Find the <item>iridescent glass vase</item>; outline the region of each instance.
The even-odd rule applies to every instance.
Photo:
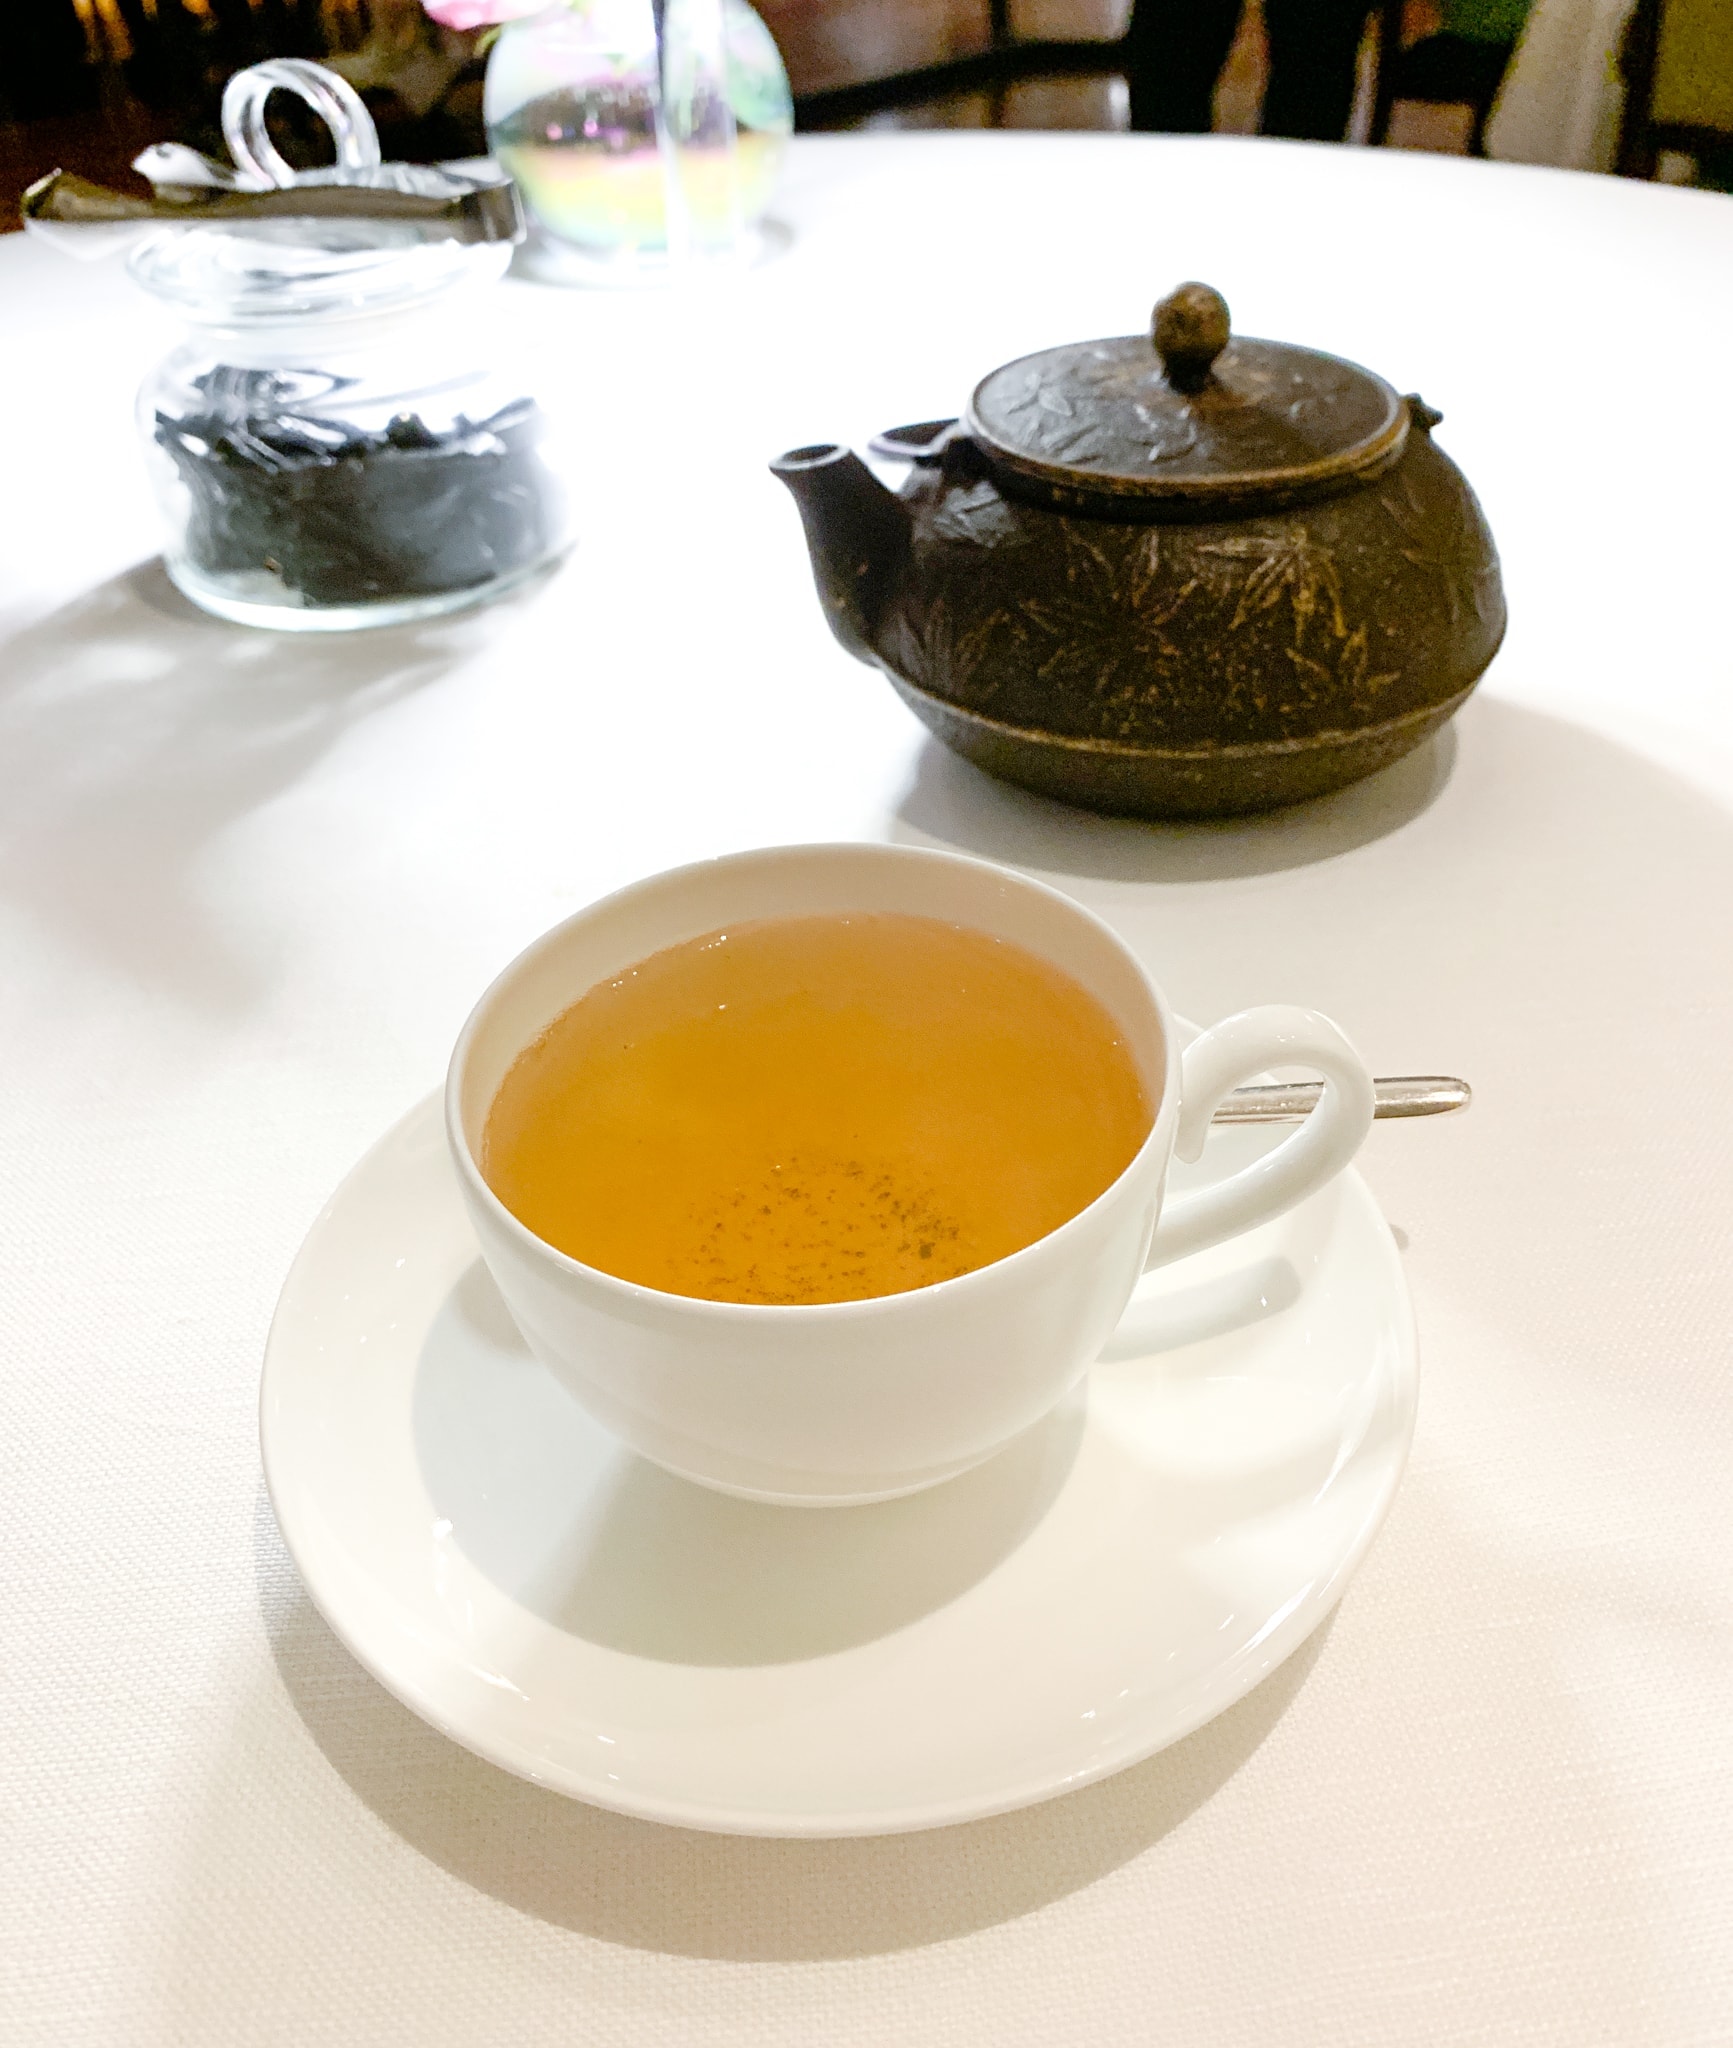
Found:
[[[534,257],[544,274],[596,282],[636,282],[666,274],[672,261],[736,259],[754,248],[792,128],[792,102],[786,75],[770,32],[745,0],[564,0],[502,29],[489,58],[484,102],[491,152],[516,181],[539,231]]]

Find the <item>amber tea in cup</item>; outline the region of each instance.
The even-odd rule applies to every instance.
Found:
[[[1021,946],[939,919],[890,912],[795,916],[741,923],[668,948],[588,991],[514,1060],[488,1109],[479,1165],[492,1193],[539,1238],[590,1267],[668,1293],[749,1304],[811,1304],[895,1294],[955,1277],[1034,1243],[1086,1207],[1118,1178],[1148,1136],[1155,1113],[1121,1028],[1103,1003],[1062,970]]]

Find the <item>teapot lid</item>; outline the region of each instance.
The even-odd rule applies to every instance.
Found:
[[[992,372],[974,391],[966,424],[973,438],[997,464],[1064,493],[1235,511],[1323,495],[1396,462],[1406,442],[1410,412],[1393,388],[1370,372],[1334,356],[1284,343],[1231,335],[1227,304],[1213,288],[1185,283],[1156,306],[1149,334],[1080,342],[1025,356]]]

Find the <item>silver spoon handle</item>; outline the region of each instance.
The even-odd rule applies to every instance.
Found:
[[[1386,1119],[1438,1115],[1462,1110],[1470,1104],[1472,1092],[1465,1080],[1439,1076],[1379,1078],[1375,1082],[1375,1118]],[[1212,1121],[1217,1124],[1301,1122],[1316,1103],[1323,1087],[1319,1081],[1246,1087],[1232,1092],[1215,1111]]]

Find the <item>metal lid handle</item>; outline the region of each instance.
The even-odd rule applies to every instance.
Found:
[[[1154,309],[1151,328],[1155,348],[1161,357],[1168,383],[1184,393],[1199,390],[1210,381],[1213,364],[1230,340],[1230,311],[1224,298],[1209,285],[1187,281],[1161,300]]]

